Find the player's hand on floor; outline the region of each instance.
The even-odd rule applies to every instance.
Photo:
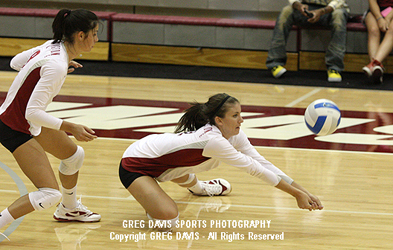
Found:
[[[312,207],[313,205],[313,210],[322,210],[324,208],[321,202],[318,197],[312,194],[309,194],[310,199],[313,201]]]

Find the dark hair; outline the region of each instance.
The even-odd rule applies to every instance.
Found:
[[[203,104],[196,102],[190,103],[191,107],[187,109],[183,115],[180,119],[175,129],[175,133],[183,132],[192,131],[196,130],[208,123],[215,125],[215,117],[217,116],[223,118],[228,110],[228,106],[239,102],[236,98],[224,93],[222,93],[211,96],[207,102]]]
[[[52,24],[52,29],[54,34],[53,39],[54,39],[53,43],[58,43],[63,40],[72,43],[74,42],[73,37],[74,33],[81,31],[87,34],[91,30],[95,28],[99,22],[97,16],[93,12],[83,9],[78,9],[72,11],[68,9],[61,9],[57,14]]]

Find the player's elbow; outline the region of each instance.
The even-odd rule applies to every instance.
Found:
[[[10,62],[10,67],[15,70],[18,71],[20,71],[21,67],[17,66],[19,65],[15,62],[15,59],[12,59]]]
[[[25,119],[28,121],[34,122],[37,118],[38,116],[39,118],[39,111],[36,109],[31,108],[27,108],[25,114]]]

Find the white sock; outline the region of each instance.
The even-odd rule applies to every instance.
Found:
[[[73,209],[77,207],[77,201],[76,192],[77,186],[76,186],[71,189],[67,189],[63,187],[62,188],[62,204],[68,209]]]
[[[201,194],[202,193],[204,189],[202,185],[201,186],[201,182],[198,180],[196,184],[194,186],[187,188],[190,190],[194,193],[199,194]]]
[[[0,214],[0,228],[1,228],[14,221],[15,220],[9,212],[7,207],[6,209],[3,210]]]

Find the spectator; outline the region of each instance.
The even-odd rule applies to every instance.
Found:
[[[369,78],[371,77],[373,81],[381,83],[383,79],[383,75],[384,69],[382,63],[383,60],[389,55],[393,48],[393,23],[391,22],[393,17],[393,13],[391,11],[393,4],[393,0],[369,0],[369,9],[366,11],[364,21],[367,28],[368,34],[368,51],[370,62],[367,66],[363,67],[363,70]],[[384,37],[381,43],[381,33],[384,33]]]
[[[321,26],[328,28],[332,30],[332,37],[326,52],[325,60],[327,68],[328,82],[342,82],[341,73],[345,67],[343,61],[346,48],[346,26],[349,13],[349,9],[344,0],[289,0],[290,5],[284,7],[277,19],[270,48],[268,52],[268,57],[266,63],[267,68],[271,71],[273,77],[278,78],[282,76],[286,71],[284,67],[287,59],[285,48],[290,31],[293,25],[306,27]]]

